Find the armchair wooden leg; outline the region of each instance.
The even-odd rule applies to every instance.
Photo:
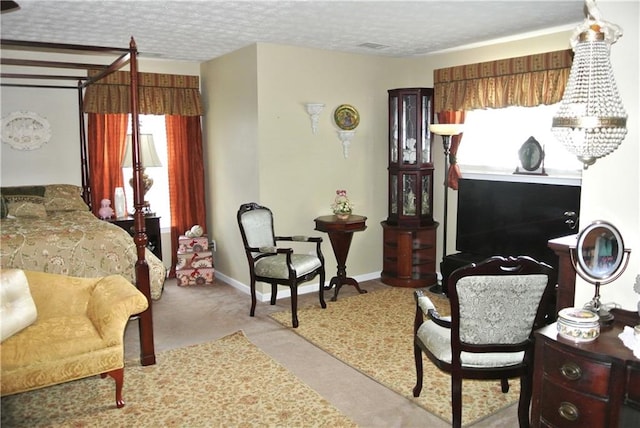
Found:
[[[124,367],[119,369],[113,370],[106,373],[101,374],[101,377],[104,378],[108,375],[115,380],[115,385],[116,407],[121,408],[125,406],[125,402],[123,400],[122,395],[124,372]]]
[[[278,287],[277,283],[271,283],[271,296],[270,303],[271,305],[275,305],[276,304],[277,296],[277,287]]]
[[[414,353],[416,372],[416,384],[413,390],[413,397],[419,397],[422,389],[423,383],[423,369],[422,352],[419,346],[414,344]]]
[[[529,420],[530,406],[532,395],[532,378],[530,374],[521,376],[521,388],[518,407],[518,416],[519,424],[520,428],[529,428],[530,424]]]
[[[503,393],[508,393],[509,391],[509,382],[507,378],[503,378],[502,380],[501,378],[501,389]]]
[[[324,297],[324,292],[325,274],[323,270],[320,274],[319,291],[319,297],[320,303],[322,308],[325,309],[327,305],[326,304]]]
[[[462,420],[462,378],[457,377],[452,374],[451,384],[452,388],[452,428],[460,428]]]
[[[252,318],[255,314],[256,300],[256,286],[254,278],[253,280],[252,278],[250,286],[251,290],[251,302],[250,315]]]
[[[292,285],[291,288],[291,297],[292,319],[292,324],[293,328],[297,328],[299,324],[298,322],[297,311],[297,285]]]

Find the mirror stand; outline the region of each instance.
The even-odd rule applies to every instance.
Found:
[[[600,282],[595,282],[595,294],[592,300],[584,305],[584,309],[590,310],[598,315],[600,319],[599,321],[601,325],[609,325],[613,323],[614,317],[606,306],[603,306],[600,301]]]

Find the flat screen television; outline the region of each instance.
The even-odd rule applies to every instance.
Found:
[[[581,190],[580,186],[471,179],[461,179],[459,183],[458,195],[456,248],[458,252],[487,256],[499,255],[510,256],[527,255],[557,267],[557,256],[546,246],[549,239],[577,233],[579,229],[578,222]],[[573,227],[566,220],[573,220],[575,223]]]

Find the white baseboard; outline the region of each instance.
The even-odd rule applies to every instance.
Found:
[[[246,294],[250,294],[250,286],[234,279],[216,270],[215,277]],[[314,282],[308,282],[298,287],[298,295],[318,292],[319,281]],[[380,278],[380,272],[374,272],[372,273],[364,274],[353,277],[356,281],[361,282]],[[261,302],[266,302],[270,301],[271,293],[262,293],[258,291],[256,295],[257,300]],[[278,297],[290,297],[291,295],[290,288],[286,287],[278,291]],[[327,278],[328,281],[331,278]]]

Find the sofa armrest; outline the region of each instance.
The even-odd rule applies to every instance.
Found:
[[[147,309],[149,304],[145,296],[132,284],[120,275],[111,275],[102,278],[96,283],[87,305],[87,315],[91,320],[103,339],[109,346],[121,344],[123,340],[124,329],[130,317]]]

